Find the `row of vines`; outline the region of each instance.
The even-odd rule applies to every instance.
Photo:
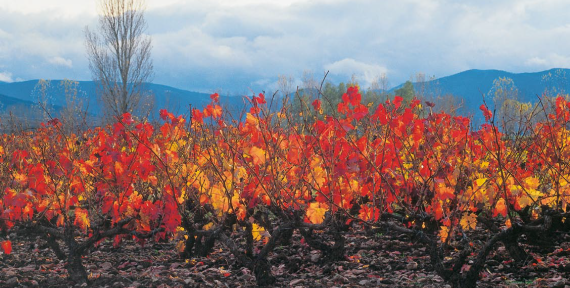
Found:
[[[233,253],[243,266],[253,270],[258,285],[271,285],[275,282],[267,257],[277,245],[288,245],[297,232],[311,248],[321,250],[330,262],[344,258],[345,235],[353,229],[387,229],[410,235],[410,240],[426,244],[435,271],[454,287],[474,287],[488,255],[501,241],[514,261],[527,261],[531,256],[520,246],[520,236],[569,231],[570,184],[570,103],[559,97],[552,105],[556,107],[538,123],[528,121],[516,135],[503,135],[495,125],[492,111],[481,105],[487,122],[475,130],[468,118],[432,113],[417,100],[405,103],[400,96],[374,107],[363,105],[358,87],[350,87],[332,115],[322,115],[322,105],[330,105],[318,99],[306,105],[301,115],[291,115],[286,108],[274,112],[262,93],[249,99],[249,110],[238,117],[231,117],[221,107],[216,93],[204,110],[192,109],[189,119],[161,110],[161,125],[139,122],[126,113],[113,124],[76,134],[63,134],[59,120],[54,119],[35,131],[0,136],[0,230],[7,231],[16,227],[42,235],[58,258],[65,261],[70,278],[77,283],[88,282],[88,275],[81,261],[104,239],[113,239],[116,245],[127,238],[140,242],[164,240],[175,241],[184,257],[209,255],[216,243]],[[467,232],[479,226],[490,234],[485,243],[471,241]],[[11,241],[0,238],[4,253],[10,253]],[[450,251],[460,251],[450,258]],[[547,113],[543,109],[532,114]]]

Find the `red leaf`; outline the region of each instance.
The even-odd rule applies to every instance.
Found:
[[[340,102],[339,104],[338,102],[337,108],[338,112],[342,114],[346,114],[349,110],[348,105],[346,102]],[[344,95],[346,95],[345,93]]]
[[[312,103],[312,105],[316,111],[317,111],[321,109],[321,101],[319,99],[315,99]]]
[[[162,120],[166,120],[168,116],[168,113],[166,109],[161,109],[159,112],[160,117]]]
[[[380,104],[379,105],[375,112],[372,116],[372,119],[379,121],[382,125],[386,125],[388,122],[387,112],[384,106],[385,105]]]
[[[393,102],[395,109],[398,109],[400,107],[403,100],[404,99],[400,96],[395,96]]]
[[[263,93],[259,93],[259,97],[257,97],[257,103],[262,104],[266,104],[265,95]],[[255,100],[255,97],[254,98]]]
[[[402,116],[403,117],[403,121],[404,125],[408,125],[411,121],[412,122],[414,115],[411,110],[410,108],[407,108]]]
[[[358,90],[358,86],[352,86],[347,89],[347,93],[342,94],[342,99],[343,103],[347,104],[349,103],[353,106],[357,106],[361,101],[361,95]]]
[[[192,119],[198,123],[203,124],[203,115],[201,111],[197,109],[192,109]]]
[[[5,254],[7,254],[7,255],[11,254],[12,248],[11,241],[8,240],[6,241],[1,242],[0,246],[1,246]]]
[[[122,116],[122,122],[125,124],[129,125],[133,123],[135,121],[132,119],[132,115],[129,113],[124,113]]]
[[[60,125],[61,124],[58,118],[54,118],[50,120],[46,123],[49,125],[56,127]]]
[[[486,121],[490,121],[492,117],[492,112],[488,109],[487,108],[483,103],[480,107],[480,109],[483,113],[486,120]]]
[[[207,105],[207,106],[204,110],[204,117],[208,117],[212,116],[214,119],[219,118],[222,114],[222,110],[221,106],[217,105]]]

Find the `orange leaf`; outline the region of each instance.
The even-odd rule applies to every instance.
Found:
[[[212,107],[211,114],[214,119],[220,118],[222,114],[222,110],[221,106],[217,105],[215,105]]]
[[[265,157],[266,153],[265,150],[262,149],[254,146],[254,147],[251,148],[249,153],[251,156],[253,160],[253,164],[256,165],[260,165],[264,164],[266,159]]]
[[[258,119],[250,113],[247,113],[246,116],[246,125],[256,127],[258,124]]]
[[[315,202],[311,202],[313,203],[310,203],[308,208],[306,212],[307,219],[314,224],[321,224],[324,220],[325,214],[328,209],[326,205],[319,203]]]
[[[507,209],[506,202],[505,200],[501,198],[496,204],[495,209],[493,215],[493,217],[495,217],[500,214],[501,215],[504,217],[506,217],[507,213]]]
[[[79,226],[81,229],[85,229],[90,225],[90,221],[89,219],[87,210],[82,208],[76,208],[75,211],[75,219],[74,224]]]

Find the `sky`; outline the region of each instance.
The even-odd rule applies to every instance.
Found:
[[[227,0],[147,0],[145,15],[148,25],[146,32],[153,40],[154,82],[188,90],[229,94],[248,94],[276,90],[279,74],[293,78],[295,85],[300,85],[304,72],[320,82],[328,70],[327,80],[335,83],[348,81],[354,76],[364,88],[384,73],[392,86],[398,85],[420,73],[430,76],[442,77],[470,69],[497,69],[518,73],[570,67],[570,0],[478,0],[466,1],[444,0]],[[36,79],[58,79],[91,80],[84,42],[84,27],[97,30],[98,13],[96,0],[0,0],[0,81],[9,82]]]

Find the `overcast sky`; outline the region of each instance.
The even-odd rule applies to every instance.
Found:
[[[155,73],[154,82],[185,89],[207,92],[218,90],[231,94],[248,93],[275,89],[278,75],[289,75],[300,81],[304,70],[312,71],[316,79],[321,79],[325,71],[330,71],[328,79],[334,82],[349,80],[353,74],[365,88],[376,77],[385,72],[392,85],[398,85],[418,72],[441,77],[472,69],[498,69],[513,72],[530,72],[570,67],[570,0],[480,0],[466,1],[444,0],[312,0],[147,0],[148,34],[152,36]],[[84,26],[95,29],[97,24],[96,0],[0,0],[0,81],[8,82],[35,79],[62,79],[91,80],[84,45]]]

